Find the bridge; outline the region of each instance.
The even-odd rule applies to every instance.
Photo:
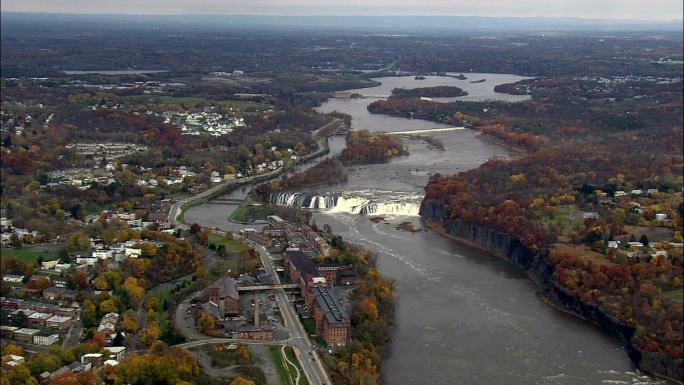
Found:
[[[217,199],[211,200],[212,205],[213,204],[217,204],[236,205],[240,205],[244,200],[245,199],[227,198],[219,198]]]
[[[443,128],[438,128],[418,130],[395,131],[393,132],[378,132],[386,135],[404,135],[419,134],[439,132],[445,132],[465,130],[467,127],[447,127]]]
[[[266,290],[289,289],[296,289],[300,286],[296,284],[270,284],[268,285],[264,285],[242,286],[238,286],[237,289],[239,291],[258,291]]]

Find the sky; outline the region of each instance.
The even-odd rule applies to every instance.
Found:
[[[534,17],[566,17],[647,20],[682,20],[683,0],[2,0],[2,12],[42,12],[108,14],[169,15],[199,14],[252,15],[363,15],[371,16],[390,15],[428,15]]]

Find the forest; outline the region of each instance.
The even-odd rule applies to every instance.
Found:
[[[426,189],[426,200],[444,206],[443,224],[467,223],[514,236],[533,254],[547,256],[553,270],[553,283],[585,303],[596,306],[613,319],[636,330],[630,342],[640,353],[642,369],[677,379],[683,372],[682,301],[665,294],[682,289],[682,251],[680,247],[682,238],[684,172],[681,81],[678,93],[671,84],[640,83],[636,94],[645,96],[635,99],[615,89],[616,97],[610,100],[586,94],[580,99],[563,91],[565,87],[551,88],[561,83],[543,79],[523,82],[514,86],[535,90],[533,100],[520,103],[456,103],[442,104],[404,99],[375,102],[371,110],[396,115],[412,112],[426,119],[465,123],[475,130],[521,149],[523,154],[511,160],[491,159],[478,168],[451,176],[433,175]],[[626,244],[628,231],[650,228],[668,229],[670,235],[653,242],[643,236],[641,246],[612,249],[607,245],[619,239]],[[668,221],[654,221],[655,213],[666,213]],[[563,219],[574,212],[580,217],[575,220]],[[596,93],[595,87],[586,87],[585,93]],[[641,198],[641,189],[653,192]],[[585,84],[578,79],[571,84]]]
[[[394,88],[391,93],[391,98],[438,97],[455,97],[468,95],[468,93],[458,87],[450,86],[435,86],[433,87],[423,87],[407,89],[401,88]]]
[[[346,137],[346,146],[340,154],[340,159],[342,163],[346,165],[359,164],[384,163],[390,160],[392,157],[408,155],[408,148],[402,142],[401,137],[389,135],[372,133],[366,130],[357,131],[349,131]]]

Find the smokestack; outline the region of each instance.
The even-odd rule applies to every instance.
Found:
[[[255,327],[258,327],[259,325],[259,311],[260,299],[256,299],[255,303],[254,316],[254,323]]]

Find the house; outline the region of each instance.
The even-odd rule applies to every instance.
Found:
[[[80,264],[84,264],[88,266],[94,266],[97,262],[97,258],[89,257],[84,257],[78,256],[76,259],[77,264],[82,265]]]
[[[72,318],[64,316],[55,315],[53,316],[47,320],[47,322],[46,326],[56,328],[60,330],[64,330],[70,328],[73,323],[74,322]]]
[[[615,197],[622,197],[626,196],[626,195],[625,191],[618,190],[620,191],[615,191],[614,194]]]
[[[667,215],[664,213],[656,213],[655,216],[655,220],[658,221],[665,221],[667,219]]]
[[[253,242],[261,245],[265,247],[269,247],[273,246],[273,242],[271,238],[269,236],[255,232],[256,231],[245,231],[242,235],[244,238]]]
[[[11,338],[13,335],[14,331],[18,330],[19,328],[17,327],[5,325],[0,325],[0,336],[4,338]]]
[[[43,298],[44,298],[50,301],[55,301],[59,300],[62,296],[62,294],[67,290],[63,288],[51,287],[49,287],[43,290]]]
[[[33,336],[33,343],[37,345],[48,346],[57,343],[59,339],[59,335],[57,334],[46,332],[41,332]]]
[[[97,251],[93,251],[92,256],[93,258],[102,259],[109,259],[113,257],[113,252],[110,250],[95,250]]]
[[[219,315],[224,316],[233,316],[239,314],[239,296],[236,283],[232,278],[226,277],[222,277],[209,286],[205,291],[208,301],[212,302],[218,305]]]
[[[12,228],[12,220],[4,217],[0,218],[0,229],[4,230],[8,230]]]
[[[640,189],[635,189],[631,191],[630,194],[634,196],[641,196],[643,193],[644,192]]]
[[[20,328],[22,329],[15,330],[13,333],[13,338],[19,342],[32,343],[33,339],[33,335],[34,336],[40,332],[40,330],[29,328]]]
[[[5,368],[9,369],[13,367],[24,363],[26,359],[22,356],[11,354],[10,354],[7,361],[5,362],[4,363]]]
[[[619,241],[608,241],[608,248],[618,248],[619,244]]]
[[[51,314],[39,312],[34,312],[27,317],[27,323],[29,327],[33,328],[37,328],[39,329],[47,327],[47,320],[54,316]]]
[[[17,283],[22,283],[24,278],[24,276],[23,275],[19,275],[7,274],[2,276],[2,281],[4,282]]]
[[[635,247],[644,247],[643,243],[634,241],[630,242],[628,242],[628,244],[631,248],[632,246]]]
[[[89,362],[84,363],[76,361],[68,365],[62,367],[52,373],[51,377],[58,375],[64,374],[70,372],[78,373],[81,372],[90,371],[93,365]]]
[[[54,287],[61,288],[66,288],[68,282],[67,282],[66,278],[62,277],[54,277],[52,281]]]
[[[120,361],[125,357],[127,353],[126,351],[126,347],[122,346],[116,346],[114,347],[104,347],[104,350],[107,350],[110,354],[109,359],[111,360]]]
[[[124,256],[128,258],[138,258],[141,256],[142,252],[141,248],[125,247],[124,250]]]
[[[59,261],[60,260],[52,260],[50,261],[43,261],[41,264],[41,268],[43,269],[50,270],[55,268]]]
[[[599,218],[599,214],[596,212],[586,212],[584,213],[583,214],[583,219],[597,219]]]
[[[88,354],[84,354],[81,358],[81,363],[84,364],[90,363],[93,366],[97,367],[102,365],[104,361],[102,353],[90,353]]]
[[[201,315],[207,315],[213,318],[215,325],[218,321],[218,320],[222,318],[220,313],[218,304],[215,303],[211,301],[207,301],[201,305]]]

